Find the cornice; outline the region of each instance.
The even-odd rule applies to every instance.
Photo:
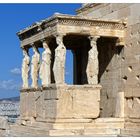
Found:
[[[122,30],[125,28],[125,23],[121,21],[116,21],[102,20],[92,19],[94,18],[83,16],[85,17],[79,16],[68,15],[60,14],[56,14],[51,17],[45,20],[43,20],[40,22],[34,24],[18,32],[17,35],[18,35],[20,40],[22,40],[37,34],[43,31],[47,28],[49,28],[53,27],[57,25],[61,25],[74,26],[97,26],[103,28],[108,28]]]

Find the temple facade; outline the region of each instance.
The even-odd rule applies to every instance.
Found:
[[[21,90],[21,118],[26,120],[30,120],[32,118],[39,120],[62,119],[76,119],[97,118],[101,115],[100,110],[101,99],[100,91],[102,87],[100,83],[101,77],[98,76],[101,75],[99,61],[99,52],[98,48],[102,49],[104,44],[103,42],[108,42],[106,47],[111,46],[115,47],[117,51],[124,46],[124,37],[125,33],[126,23],[122,21],[117,21],[97,20],[87,17],[74,16],[66,15],[56,14],[44,21],[42,21],[24,30],[19,32],[18,35],[21,41],[21,48],[23,49],[22,76],[23,82],[23,86]],[[65,73],[66,51],[67,49],[72,51],[74,60],[73,71],[74,71],[73,78],[73,85],[69,85],[65,83]],[[33,49],[33,53],[32,57],[29,56],[29,49]],[[29,75],[31,75],[32,82],[29,86]],[[43,48],[44,50],[41,55],[38,48]],[[38,84],[38,79],[41,78],[41,85]],[[117,114],[121,113],[116,112]]]
[[[76,11],[77,15],[54,14],[53,16],[49,18],[36,23],[18,32],[17,34],[20,40],[21,46],[20,46],[23,52],[22,69],[22,78],[23,84],[20,93],[20,116],[16,126],[12,126],[13,130],[19,128],[19,133],[15,134],[16,136],[21,135],[23,131],[25,136],[140,136],[140,81],[140,67],[139,63],[140,59],[140,11],[139,13],[140,4],[111,4],[83,4],[81,8]],[[73,55],[73,85],[70,85],[65,82],[65,67],[67,50],[71,50]],[[33,50],[33,54],[31,57],[28,51]]]

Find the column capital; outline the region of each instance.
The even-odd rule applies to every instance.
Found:
[[[62,38],[67,35],[63,33],[58,33],[55,35],[53,36],[57,38],[58,37],[62,37]]]
[[[46,42],[46,39],[44,38],[39,41],[43,42],[41,43]]]
[[[48,41],[44,40],[43,39],[42,44],[44,49],[49,48]]]
[[[88,37],[90,41],[97,41],[98,38],[100,38],[100,36],[92,36],[94,35]]]
[[[99,36],[89,36],[88,39],[89,37],[91,47],[96,46],[97,46],[97,39],[101,37]]]
[[[117,38],[116,42],[116,46],[125,46],[125,43],[124,38],[119,38],[121,37]]]
[[[22,49],[26,48],[24,46],[20,46],[21,50]]]
[[[28,52],[29,48],[24,48],[26,47],[22,48],[22,50]]]
[[[63,42],[63,37],[65,37],[61,34],[56,36],[56,41],[57,45],[63,45],[64,47]]]
[[[28,55],[29,49],[28,47],[21,47],[21,48],[23,52],[23,53],[27,53]]]
[[[36,43],[30,43],[31,48],[32,47],[36,47],[35,44]]]
[[[40,40],[43,44],[43,42],[49,43],[51,41],[48,39],[44,38]]]

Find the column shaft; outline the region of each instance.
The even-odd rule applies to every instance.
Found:
[[[88,38],[90,39],[90,44],[91,48],[88,53],[88,58],[87,71],[86,69],[87,74],[88,84],[98,84],[98,76],[99,66],[98,57],[97,42],[98,37],[92,37]]]
[[[35,46],[33,46],[33,51],[34,53],[32,57],[31,66],[31,73],[32,83],[31,87],[36,88],[38,87],[38,82],[39,68],[40,55],[37,47]]]
[[[65,82],[65,65],[66,53],[66,49],[63,43],[63,36],[57,36],[56,38],[56,42],[58,45],[58,46],[55,50],[55,58],[54,62],[53,71],[56,85],[57,84],[64,84]]]
[[[29,86],[28,80],[29,78],[29,71],[30,67],[29,69],[30,62],[30,58],[28,53],[28,49],[23,49],[23,55],[24,57],[22,63],[22,82],[23,80],[22,88],[28,88]]]
[[[50,70],[51,60],[51,52],[48,45],[46,41],[43,41],[43,46],[44,50],[42,54],[42,60],[40,68],[40,74],[39,72],[40,78],[42,81],[42,86],[48,86],[51,82],[51,74]]]

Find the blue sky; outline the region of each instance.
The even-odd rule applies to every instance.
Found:
[[[65,14],[69,14],[76,15],[75,10],[79,8],[80,8],[81,4],[0,4],[0,50],[1,48],[0,55],[0,65],[1,63],[0,70],[0,98],[5,98],[10,97],[19,96],[19,86],[20,88],[22,82],[21,77],[21,69],[20,71],[22,60],[22,52],[20,48],[20,42],[17,36],[16,37],[16,32],[28,26],[37,21],[39,21],[53,15],[56,11],[57,12]],[[66,69],[66,82],[70,84],[71,82],[72,84],[72,55],[69,51],[67,54]]]

